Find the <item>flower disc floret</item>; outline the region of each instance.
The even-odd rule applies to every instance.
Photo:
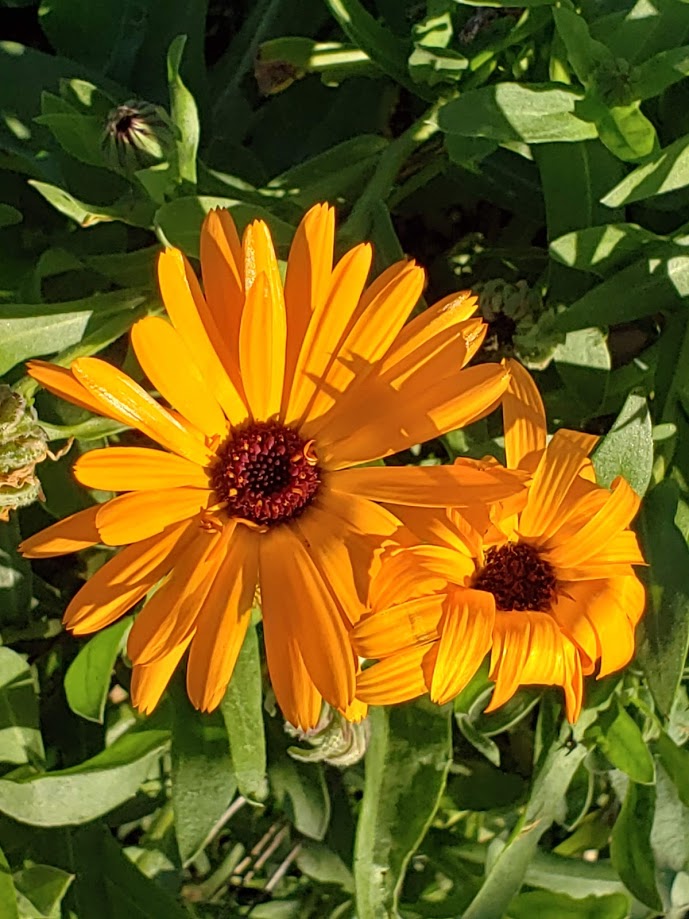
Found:
[[[249,520],[259,525],[274,526],[298,517],[312,501],[320,486],[321,474],[311,442],[303,440],[294,429],[276,422],[253,422],[234,431],[217,452],[211,475],[211,484],[220,502],[225,503],[228,514]]]
[[[521,543],[508,543],[501,546],[494,546],[487,549],[484,564],[475,575],[472,587],[491,593],[495,599],[496,609],[502,611],[530,611],[548,612],[555,601],[557,584],[554,569],[539,553],[535,547]]]

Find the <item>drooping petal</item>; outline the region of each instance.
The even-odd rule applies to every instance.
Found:
[[[244,298],[243,255],[238,234],[230,212],[224,209],[213,209],[206,216],[202,225],[200,239],[200,254],[205,298],[216,328],[224,340],[228,355],[238,366],[239,344],[239,331]]]
[[[277,615],[268,621],[264,621],[264,636],[267,661],[271,684],[278,704],[285,719],[300,730],[306,731],[315,727],[319,720],[322,706],[322,698],[316,687],[304,662],[294,630],[288,618]]]
[[[224,414],[207,380],[196,365],[188,348],[181,336],[171,324],[160,317],[148,316],[135,323],[130,332],[133,347],[140,364],[149,379],[160,395],[176,409],[193,425],[209,437],[222,434],[228,429]]]
[[[208,462],[210,455],[208,449],[194,437],[143,389],[119,369],[97,358],[79,358],[72,364],[72,372],[83,385],[109,412],[113,412],[171,451],[202,465]]]
[[[73,468],[75,478],[85,487],[110,491],[131,491],[175,488],[181,486],[191,486],[195,488],[208,488],[208,475],[202,467],[182,457],[159,450],[142,447],[108,447],[81,454]]]
[[[369,378],[368,386],[358,390],[352,397],[336,405],[323,428],[315,429],[321,462],[330,469],[339,469],[385,457],[475,421],[496,408],[508,383],[508,375],[499,364],[484,364],[458,371],[443,379],[437,378],[431,361],[411,375],[395,390],[373,373]]]
[[[592,671],[594,663],[600,655],[600,651],[597,634],[587,614],[588,607],[605,582],[592,580],[577,582],[560,582],[558,586],[558,598],[550,612],[560,628],[577,646],[583,658],[584,669],[588,672]]]
[[[330,591],[322,579],[306,548],[289,527],[283,526],[263,535],[260,542],[260,582],[263,616],[266,629],[279,617],[288,618],[307,669],[318,691],[332,706],[345,707],[354,697],[355,673],[354,659],[342,617]]]
[[[192,634],[195,629],[198,615],[207,595],[221,560],[217,550],[221,537],[218,533],[196,529],[194,536],[187,544],[184,552],[178,559],[170,575],[148,601],[136,618],[128,639],[127,652],[133,663],[149,663],[163,657]]]
[[[585,582],[589,589],[586,604],[581,612],[585,615],[597,638],[600,663],[598,677],[603,677],[624,667],[632,659],[635,648],[634,629],[640,609],[644,608],[644,588],[634,574],[593,582],[596,589],[591,589],[591,582]]]
[[[155,709],[173,674],[189,644],[191,635],[156,661],[148,664],[134,664],[133,669],[130,689],[133,705],[143,714],[148,715]]]
[[[197,279],[184,255],[176,249],[168,249],[161,253],[158,264],[158,277],[161,295],[170,319],[190,350],[196,363],[232,424],[237,425],[246,420],[248,413],[242,393],[238,360],[238,344],[236,352],[232,353],[225,343],[225,337],[218,328],[200,290]]]
[[[334,490],[389,504],[435,507],[459,506],[466,507],[478,503],[491,503],[508,497],[523,489],[522,482],[506,470],[495,469],[485,470],[477,463],[447,466],[375,466],[346,469],[333,473],[329,479],[330,487]]]
[[[441,705],[451,700],[462,691],[477,671],[491,646],[492,632],[495,619],[495,602],[492,595],[484,591],[469,589],[458,589],[448,592],[438,649],[430,690],[431,700]]]
[[[78,406],[96,414],[112,417],[125,424],[129,424],[128,420],[124,419],[117,413],[113,414],[107,411],[105,406],[98,399],[94,398],[74,376],[70,370],[50,363],[38,360],[30,360],[26,365],[29,376],[36,380],[48,391]]]
[[[99,506],[95,505],[65,518],[22,541],[18,548],[23,556],[29,558],[45,558],[68,554],[94,545],[100,542],[101,538],[96,525],[96,516],[98,512]]]
[[[268,280],[262,272],[257,277],[248,291],[240,328],[240,364],[244,386],[251,413],[256,420],[266,420],[280,411],[284,376],[286,337],[286,320],[283,302],[273,300]]]
[[[176,560],[184,550],[191,536],[191,530],[187,524],[178,524],[144,541],[123,549],[98,569],[70,601],[64,616],[65,627],[80,635],[91,633],[114,622],[145,596],[156,583],[174,567]]]
[[[475,573],[475,562],[465,554],[453,548],[437,545],[422,545],[389,551],[384,555],[379,571],[370,583],[369,599],[371,610],[385,609],[395,604],[437,593],[447,588],[448,584],[465,586],[466,581]]]
[[[208,711],[215,709],[223,698],[229,682],[250,621],[258,574],[258,553],[257,534],[242,525],[231,532],[232,528],[226,526],[225,531],[229,534],[220,545],[219,550],[222,560],[198,617],[187,668],[187,687],[190,699],[197,709]]]
[[[440,627],[445,607],[445,594],[440,593],[410,600],[384,609],[362,618],[351,633],[352,647],[359,656],[370,659],[379,659],[387,657],[413,645],[437,639],[440,635]]]
[[[207,507],[211,494],[210,490],[182,486],[182,487],[133,492],[118,496],[99,506],[96,521],[101,541],[107,545],[116,546],[136,542],[163,531],[169,525],[192,517]]]
[[[438,641],[425,644],[415,645],[387,658],[364,670],[357,679],[356,696],[360,701],[375,705],[395,704],[411,700],[425,694],[430,688],[434,666],[437,659]]]
[[[529,454],[542,452],[546,446],[547,426],[544,406],[534,380],[524,367],[517,360],[507,359],[505,364],[510,373],[510,383],[502,401],[503,420],[505,435],[505,451],[508,468],[518,469]]]
[[[287,423],[300,423],[323,378],[339,349],[344,337],[351,327],[364,287],[372,259],[372,250],[369,244],[362,244],[346,253],[334,269],[328,294],[312,312],[296,362],[289,392],[286,396],[287,402],[285,417]]]

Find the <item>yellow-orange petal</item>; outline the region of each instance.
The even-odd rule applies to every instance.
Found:
[[[558,597],[553,606],[551,613],[560,628],[578,647],[586,670],[592,670],[594,662],[600,657],[600,648],[596,632],[587,614],[587,609],[595,595],[601,591],[608,582],[592,580],[576,582],[561,582],[558,586]]]
[[[206,216],[202,225],[200,239],[200,255],[205,299],[217,330],[224,341],[228,356],[238,365],[239,345],[239,331],[244,298],[243,255],[238,234],[230,212],[225,209],[213,209]]]
[[[294,631],[288,619],[278,616],[273,618],[269,627],[264,623],[264,636],[266,655],[270,680],[278,705],[285,719],[300,730],[307,731],[314,728],[319,721],[322,705],[322,697],[316,688],[303,659]]]
[[[44,558],[63,555],[93,546],[101,541],[99,532],[96,526],[96,517],[99,507],[95,505],[65,518],[24,540],[20,543],[18,549],[24,557],[33,558]]]
[[[587,591],[586,602],[580,610],[580,615],[585,616],[597,638],[597,655],[600,659],[598,678],[603,677],[624,667],[633,657],[635,646],[634,629],[645,603],[645,594],[643,586],[635,575],[631,574],[594,582],[584,582]]]
[[[441,593],[420,597],[382,609],[361,619],[351,633],[352,647],[359,656],[370,659],[378,659],[390,656],[412,645],[427,642],[438,638],[440,634],[440,626],[444,613],[446,596]]]
[[[29,376],[38,381],[42,387],[55,395],[91,412],[102,415],[106,414],[126,424],[130,423],[117,414],[113,415],[106,411],[102,403],[91,395],[73,375],[71,370],[39,360],[30,360],[26,365]]]
[[[458,532],[449,513],[437,508],[424,508],[394,505],[394,513],[414,535],[416,543],[428,543],[432,545],[445,547],[457,551],[466,553],[466,542]],[[481,541],[480,537],[477,533],[477,539],[479,547]]]
[[[319,420],[332,407],[337,404],[338,394],[343,393],[359,375],[366,372],[387,353],[422,293],[425,277],[423,269],[412,262],[407,262],[360,312],[357,319],[342,342],[309,408],[305,421],[305,430],[316,432],[319,427]]]
[[[206,304],[191,266],[181,252],[175,249],[166,249],[158,259],[158,279],[162,297],[168,316],[190,350],[196,363],[232,424],[237,425],[246,420],[249,414],[243,397],[237,353],[232,353],[227,346],[224,334],[216,325],[214,318]]]
[[[136,542],[163,531],[169,525],[192,517],[207,507],[211,494],[210,490],[182,486],[182,487],[133,492],[118,496],[99,506],[96,521],[101,541],[107,545],[116,546]]]
[[[545,411],[540,394],[533,379],[526,369],[518,361],[509,359],[504,362],[510,373],[510,381],[502,403],[506,459],[508,468],[518,469],[529,454],[542,452],[546,446],[547,429]]]
[[[364,670],[357,679],[356,699],[374,705],[387,705],[408,701],[427,693],[430,687],[437,654],[438,641],[425,644],[415,645],[387,658]]]
[[[100,401],[109,413],[115,413],[168,449],[202,465],[208,462],[210,455],[208,449],[194,437],[143,389],[119,369],[97,358],[79,358],[72,365],[73,374],[93,396]]]
[[[576,581],[610,577],[626,573],[625,569],[631,565],[642,566],[646,564],[640,549],[637,537],[632,531],[627,530],[617,534],[606,542],[597,553],[576,566],[556,568],[559,579],[567,581]]]
[[[181,336],[171,324],[160,317],[148,316],[135,323],[130,332],[133,347],[140,364],[153,386],[167,402],[180,412],[183,417],[207,436],[222,435],[227,429],[227,423],[223,412],[205,377],[196,365],[188,348]]]
[[[162,657],[174,647],[189,637],[195,629],[198,615],[207,595],[221,560],[217,550],[221,540],[221,534],[197,529],[185,546],[184,552],[177,560],[168,578],[150,598],[136,618],[128,639],[127,652],[133,663],[149,663]]]
[[[312,312],[297,359],[289,391],[285,393],[287,423],[300,423],[325,374],[342,344],[343,339],[351,327],[371,265],[372,250],[369,244],[361,244],[345,254],[333,270],[329,291],[324,300]]]
[[[437,378],[435,361],[429,361],[394,390],[384,381],[371,373],[366,386],[357,389],[350,398],[336,405],[322,428],[314,425],[321,462],[329,468],[339,469],[385,457],[478,420],[497,406],[508,383],[509,376],[499,364],[484,364],[458,371],[445,378]]]
[[[463,552],[441,545],[422,545],[387,551],[382,558],[380,569],[371,581],[369,593],[369,602],[372,610],[382,610],[399,603],[437,593],[446,589],[448,585],[465,585],[467,580],[475,573],[475,562]]]
[[[149,664],[135,664],[133,668],[130,689],[133,705],[143,714],[149,715],[156,707],[172,676],[191,640],[190,635],[158,660]]]
[[[478,503],[492,503],[508,497],[523,489],[522,481],[506,470],[496,469],[485,470],[477,463],[447,466],[374,466],[340,470],[330,475],[329,484],[333,490],[391,504],[433,507],[466,507]]]
[[[266,275],[262,273],[256,277],[247,294],[240,329],[240,364],[244,388],[251,413],[256,420],[266,420],[280,411],[284,376],[286,339],[286,318],[283,302],[274,300]]]
[[[451,700],[462,691],[477,671],[491,646],[492,632],[495,619],[495,602],[492,594],[478,590],[460,588],[449,592],[445,606],[445,614],[442,624],[437,656],[430,689],[431,700],[441,705]]]
[[[85,487],[107,491],[131,491],[174,488],[187,485],[197,488],[208,488],[208,475],[202,467],[182,457],[164,451],[141,447],[108,447],[81,454],[73,468],[74,477]]]
[[[79,635],[91,633],[114,622],[145,596],[158,580],[174,567],[175,561],[184,550],[191,534],[187,524],[178,524],[138,544],[125,548],[99,568],[70,601],[64,615],[64,626]]]
[[[519,520],[519,531],[522,536],[532,538],[548,535],[548,530],[556,524],[560,508],[567,495],[569,489],[580,472],[586,460],[586,455],[578,440],[570,436],[573,432],[562,429],[555,433],[547,447],[538,465],[529,490],[529,498]]]
[[[326,701],[338,708],[346,707],[354,697],[355,665],[345,626],[338,606],[304,545],[289,527],[282,526],[262,535],[260,542],[260,578],[261,600],[265,630],[269,630],[279,616],[289,619],[305,665],[317,689]]]
[[[197,709],[210,712],[220,704],[228,685],[250,621],[258,574],[258,534],[243,526],[238,526],[227,540],[220,545],[221,562],[196,622],[196,632],[191,647],[187,669],[187,687],[190,699]]]
[[[612,493],[602,507],[574,534],[568,534],[566,541],[556,537],[549,539],[544,556],[554,566],[559,568],[580,567],[590,559],[595,562],[610,540],[626,528],[637,513],[640,503],[640,498],[623,478],[619,477],[612,483]]]

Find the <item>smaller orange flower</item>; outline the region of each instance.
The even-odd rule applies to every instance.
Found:
[[[487,712],[495,709],[512,697],[521,684],[561,685],[564,689],[567,717],[574,723],[582,706],[582,675],[596,671],[599,678],[625,666],[634,654],[634,629],[644,610],[644,590],[632,566],[645,564],[635,536],[629,528],[641,501],[624,479],[618,476],[610,490],[597,485],[589,454],[598,439],[587,434],[561,429],[547,442],[544,408],[536,386],[526,370],[515,361],[507,361],[512,380],[503,401],[507,467],[530,475],[529,488],[498,505],[434,513],[421,509],[405,508],[398,514],[425,544],[389,551],[369,590],[371,612],[352,630],[353,647],[360,656],[379,661],[357,678],[357,698],[374,705],[401,702],[429,692],[432,700],[443,705],[465,688],[490,650],[490,677],[496,684]],[[481,467],[498,465],[490,457],[480,463],[465,458],[457,462]]]

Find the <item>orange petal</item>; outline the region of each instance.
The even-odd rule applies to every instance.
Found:
[[[100,505],[95,505],[65,518],[24,540],[20,543],[18,549],[25,558],[44,558],[72,553],[93,546],[101,541],[100,535],[96,526],[96,517]]]
[[[437,656],[438,642],[431,642],[427,644],[415,645],[387,658],[364,670],[357,679],[356,698],[360,701],[375,705],[395,704],[416,698],[428,692]]]
[[[425,596],[385,608],[363,618],[355,627],[351,634],[352,647],[359,656],[370,659],[378,659],[387,657],[415,644],[424,643],[438,638],[445,607],[445,594],[438,594]]]
[[[142,714],[148,715],[155,709],[174,672],[191,640],[191,635],[159,659],[149,664],[135,664],[133,668],[130,690],[133,704]]]
[[[474,574],[476,567],[475,562],[464,553],[445,546],[425,545],[393,550],[384,554],[380,570],[372,580],[369,593],[370,606],[373,610],[382,609],[419,597],[425,597],[445,590],[448,585],[466,586],[466,580]]]
[[[466,542],[453,523],[453,517],[449,512],[436,508],[426,508],[395,505],[394,510],[395,514],[413,534],[416,538],[415,542],[422,542],[437,546],[443,546],[461,552],[466,552]],[[480,537],[476,537],[480,546]],[[453,515],[459,512],[453,511]]]
[[[230,358],[238,367],[239,344],[239,331],[244,298],[243,255],[239,238],[234,222],[229,211],[225,209],[214,209],[207,214],[202,225],[200,240],[200,254],[205,298],[216,329],[222,338]]]
[[[273,298],[266,274],[260,273],[248,291],[240,328],[240,365],[244,387],[250,409],[255,419],[266,420],[280,411],[284,376],[286,339],[286,317],[283,303]]]
[[[87,634],[111,624],[135,605],[174,565],[176,559],[186,546],[190,537],[190,528],[184,524],[180,524],[135,545],[125,548],[99,568],[71,600],[64,614],[64,625],[76,634]]]
[[[587,615],[587,608],[593,598],[607,581],[593,581],[564,582],[558,583],[558,598],[552,609],[552,615],[560,628],[578,647],[583,657],[586,669],[590,671],[599,656],[599,645],[596,632]]]
[[[224,335],[218,328],[200,290],[197,279],[184,255],[176,249],[167,249],[160,255],[158,263],[158,278],[162,298],[171,321],[193,355],[194,360],[232,424],[237,425],[246,420],[248,413],[242,394],[237,353],[233,353],[228,349]]]
[[[547,431],[545,409],[534,380],[525,368],[517,361],[509,359],[504,362],[510,373],[510,382],[502,403],[506,458],[508,468],[515,469],[520,467],[525,457],[534,452],[541,453],[546,447]]]
[[[187,670],[187,686],[190,699],[197,709],[210,712],[219,705],[227,688],[250,621],[258,574],[258,555],[257,534],[239,525],[220,547],[221,562],[196,623],[196,632],[191,648]]]
[[[109,414],[115,413],[128,424],[133,425],[166,448],[202,465],[208,461],[210,454],[204,445],[194,437],[144,390],[119,369],[97,358],[79,358],[72,364],[72,372],[90,393],[101,402]]]
[[[197,488],[208,488],[208,475],[200,466],[182,457],[158,450],[141,447],[108,447],[83,453],[72,468],[75,477],[84,487],[109,491],[159,490],[187,485]]]
[[[606,542],[595,555],[576,566],[568,567],[558,567],[557,574],[559,579],[570,581],[589,580],[593,578],[604,578],[626,573],[622,570],[631,565],[645,566],[645,561],[641,552],[636,535],[630,529],[617,534]]]
[[[286,411],[287,423],[300,423],[323,378],[342,344],[343,339],[350,328],[361,297],[372,260],[372,250],[369,244],[362,244],[347,252],[338,263],[334,270],[328,295],[312,313],[296,363]]]
[[[329,478],[330,487],[334,490],[390,504],[436,507],[459,506],[467,507],[477,503],[491,503],[508,497],[523,489],[522,483],[506,470],[500,468],[485,470],[477,463],[447,466],[373,466],[342,470],[332,474]]]
[[[266,655],[271,684],[278,704],[285,719],[300,730],[305,731],[313,729],[319,721],[322,705],[322,697],[316,688],[303,659],[294,631],[287,617],[274,616],[268,624],[264,619],[264,635]]]
[[[30,360],[26,365],[28,374],[50,392],[82,408],[99,415],[109,414],[101,402],[90,394],[73,375],[71,370],[39,360]],[[122,417],[116,414],[110,416],[121,422]]]
[[[626,576],[614,577],[604,580],[584,583],[587,590],[586,601],[579,610],[579,615],[585,617],[596,635],[600,660],[598,679],[624,667],[634,655],[635,645],[634,629],[639,616],[643,610],[645,599],[643,587],[634,574]]]
[[[160,317],[148,316],[135,323],[130,332],[132,344],[140,364],[150,381],[164,399],[176,409],[193,425],[208,436],[223,434],[227,428],[225,417],[208,383],[195,363],[182,337],[170,323]]]
[[[191,540],[186,544],[184,553],[178,558],[168,578],[150,598],[136,618],[128,639],[127,652],[133,663],[149,663],[163,657],[192,634],[196,627],[196,620],[207,595],[221,560],[218,550],[222,534],[196,529]]]
[[[102,543],[113,546],[133,543],[160,532],[170,524],[191,518],[207,506],[211,494],[210,490],[181,486],[183,487],[134,492],[118,496],[99,506],[96,521]]]
[[[338,708],[344,708],[353,700],[355,680],[354,659],[340,611],[328,587],[323,581],[305,546],[288,527],[282,525],[263,535],[260,544],[260,579],[261,599],[265,628],[269,629],[278,617],[289,618],[305,664],[317,689],[328,702]]]
[[[431,361],[394,389],[375,374],[371,374],[366,383],[342,403],[338,403],[322,428],[314,427],[320,461],[330,469],[339,469],[388,456],[478,420],[496,407],[509,382],[508,374],[498,364],[484,364],[452,373],[449,377],[437,378],[435,361]]]
[[[446,612],[442,625],[436,663],[434,668],[430,691],[431,700],[441,705],[451,700],[462,691],[477,671],[491,646],[492,632],[495,619],[495,603],[492,595],[484,591],[469,589],[457,589],[449,592],[445,608]]]

